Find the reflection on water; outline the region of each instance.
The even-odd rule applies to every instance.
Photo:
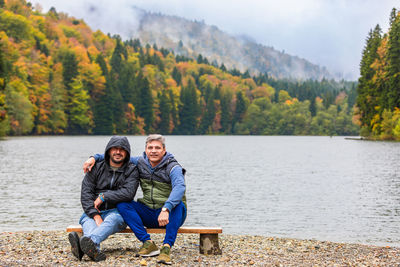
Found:
[[[346,140],[342,137],[281,137],[251,136],[167,136],[167,150],[173,153],[188,171],[186,176],[189,211],[186,225],[222,226],[225,233],[240,234],[251,234],[362,243],[383,244],[400,246],[400,179],[399,174],[400,143],[355,141]],[[102,152],[110,136],[68,136],[64,137],[18,137],[0,141],[0,201],[0,231],[43,229],[64,229],[68,224],[77,223],[82,211],[80,204],[80,186],[83,175],[81,166],[88,156],[96,152]],[[145,136],[129,136],[134,154],[139,155],[143,152]]]

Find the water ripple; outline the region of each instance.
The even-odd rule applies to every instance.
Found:
[[[349,242],[354,242],[400,246],[400,185],[399,170],[400,143],[352,141],[337,137],[218,136],[167,136],[167,150],[173,153],[187,170],[186,180],[189,210],[186,225],[221,225],[226,233],[237,234],[254,234]],[[0,141],[0,203],[0,213],[7,215],[0,217],[0,231],[43,229],[65,229],[67,224],[77,223],[82,211],[80,203],[80,188],[83,175],[81,166],[88,156],[96,152],[103,152],[109,136],[64,136],[60,137],[18,137]],[[134,156],[142,153],[145,136],[129,136]]]

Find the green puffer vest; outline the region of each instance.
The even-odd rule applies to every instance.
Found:
[[[173,157],[167,159],[155,167],[153,174],[151,171],[144,157],[140,157],[138,161],[138,166],[140,178],[140,183],[143,193],[143,198],[139,198],[138,201],[152,209],[158,209],[162,207],[167,200],[172,190],[171,180],[169,175],[173,167],[180,165]],[[185,193],[182,200],[187,209],[186,198]],[[183,172],[183,176],[185,173],[185,169],[182,168]]]

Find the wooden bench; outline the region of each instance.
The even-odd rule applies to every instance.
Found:
[[[201,254],[210,255],[221,255],[222,251],[219,246],[218,234],[222,233],[222,228],[218,227],[191,227],[188,226],[179,228],[178,233],[187,234],[200,234],[200,244],[199,248]],[[81,225],[69,225],[66,230],[68,232],[75,232],[82,233],[82,229]],[[165,228],[146,228],[147,232],[150,233],[160,234],[165,233]],[[128,227],[119,233],[132,233],[132,230]]]

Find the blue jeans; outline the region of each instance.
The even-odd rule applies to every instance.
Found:
[[[111,210],[102,211],[100,215],[103,221],[99,227],[96,223],[93,218],[89,218],[84,212],[79,221],[82,226],[83,231],[83,235],[91,238],[96,245],[99,250],[100,246],[100,243],[106,239],[109,236],[122,230],[126,228],[126,225],[122,217],[119,213],[117,209],[109,209]]]
[[[161,211],[161,208],[157,209],[152,209],[143,204],[139,202],[132,201],[130,202],[122,202],[117,204],[118,210],[124,219],[136,236],[141,242],[145,242],[146,240],[150,240],[150,236],[144,227],[145,226],[149,228],[165,228],[159,226],[158,217]],[[166,230],[166,233],[163,244],[168,244],[172,247],[174,245],[179,227],[183,224],[186,218],[186,208],[182,201],[175,207],[171,210],[169,217],[169,223],[165,226]]]

